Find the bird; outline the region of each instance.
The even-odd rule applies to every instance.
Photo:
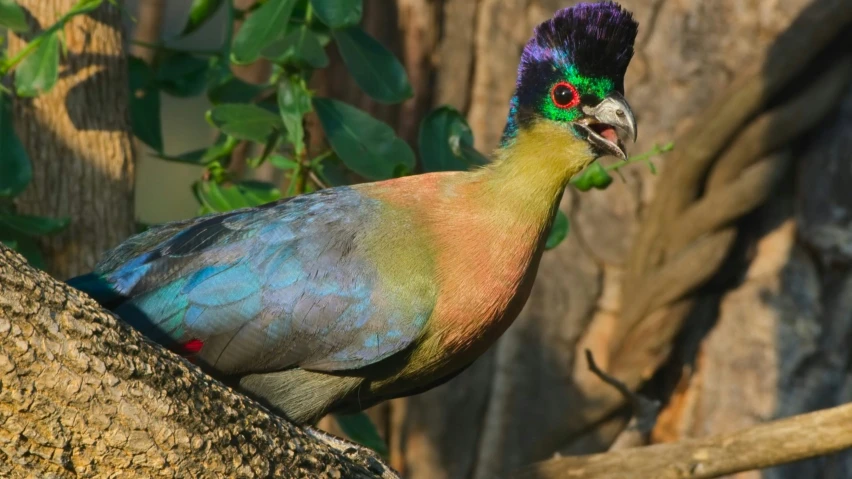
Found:
[[[615,2],[583,3],[561,10],[537,26],[523,49],[503,135],[486,165],[471,170],[417,174],[382,181],[335,187],[251,207],[163,224],[137,234],[106,253],[91,272],[67,281],[89,295],[153,341],[172,349],[294,423],[312,425],[328,413],[353,413],[389,399],[421,393],[454,378],[493,345],[518,316],[530,294],[549,231],[570,178],[602,156],[626,157],[625,141],[636,141],[636,119],[624,95],[624,76],[633,54],[638,25],[631,13]]]

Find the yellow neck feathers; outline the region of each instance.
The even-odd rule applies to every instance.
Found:
[[[589,164],[594,158],[587,143],[566,130],[567,126],[548,121],[540,121],[519,131],[517,137],[511,144],[496,151],[494,163],[487,168],[486,179],[492,193],[496,194],[496,199],[507,206],[514,205],[535,214],[543,208],[548,210],[552,208],[571,178]]]

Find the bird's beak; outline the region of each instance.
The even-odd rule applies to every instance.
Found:
[[[623,159],[627,158],[624,141],[628,138],[635,142],[637,135],[635,119],[629,104],[619,92],[614,91],[594,107],[583,107],[584,118],[574,123],[587,134],[587,140],[601,157],[611,155]]]

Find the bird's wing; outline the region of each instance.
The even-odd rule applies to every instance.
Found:
[[[363,245],[371,230],[394,226],[377,224],[381,205],[350,188],[335,188],[259,207],[213,215],[154,228],[131,239],[107,254],[95,272],[127,300],[115,309],[119,315],[160,342],[164,339],[197,351],[201,360],[223,373],[263,372],[295,366],[322,371],[354,369],[375,363],[409,346],[421,333],[431,313],[437,295],[427,269],[408,272],[412,280],[401,283],[383,278],[368,248]],[[405,236],[381,233],[390,242]]]

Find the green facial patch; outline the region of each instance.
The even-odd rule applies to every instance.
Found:
[[[573,86],[581,96],[586,95],[593,95],[602,101],[614,88],[614,83],[611,79],[603,77],[589,77],[581,75],[575,66],[569,65],[565,70],[565,80]],[[563,108],[554,103],[551,95],[547,95],[543,100],[541,106],[541,112],[547,118],[555,121],[568,122],[576,120],[582,116],[581,110],[579,105],[571,108]]]
[[[572,65],[567,68],[566,76],[566,80],[573,85],[582,94],[592,94],[602,100],[614,89],[614,84],[611,79],[603,77],[594,78],[581,75],[575,66]]]

